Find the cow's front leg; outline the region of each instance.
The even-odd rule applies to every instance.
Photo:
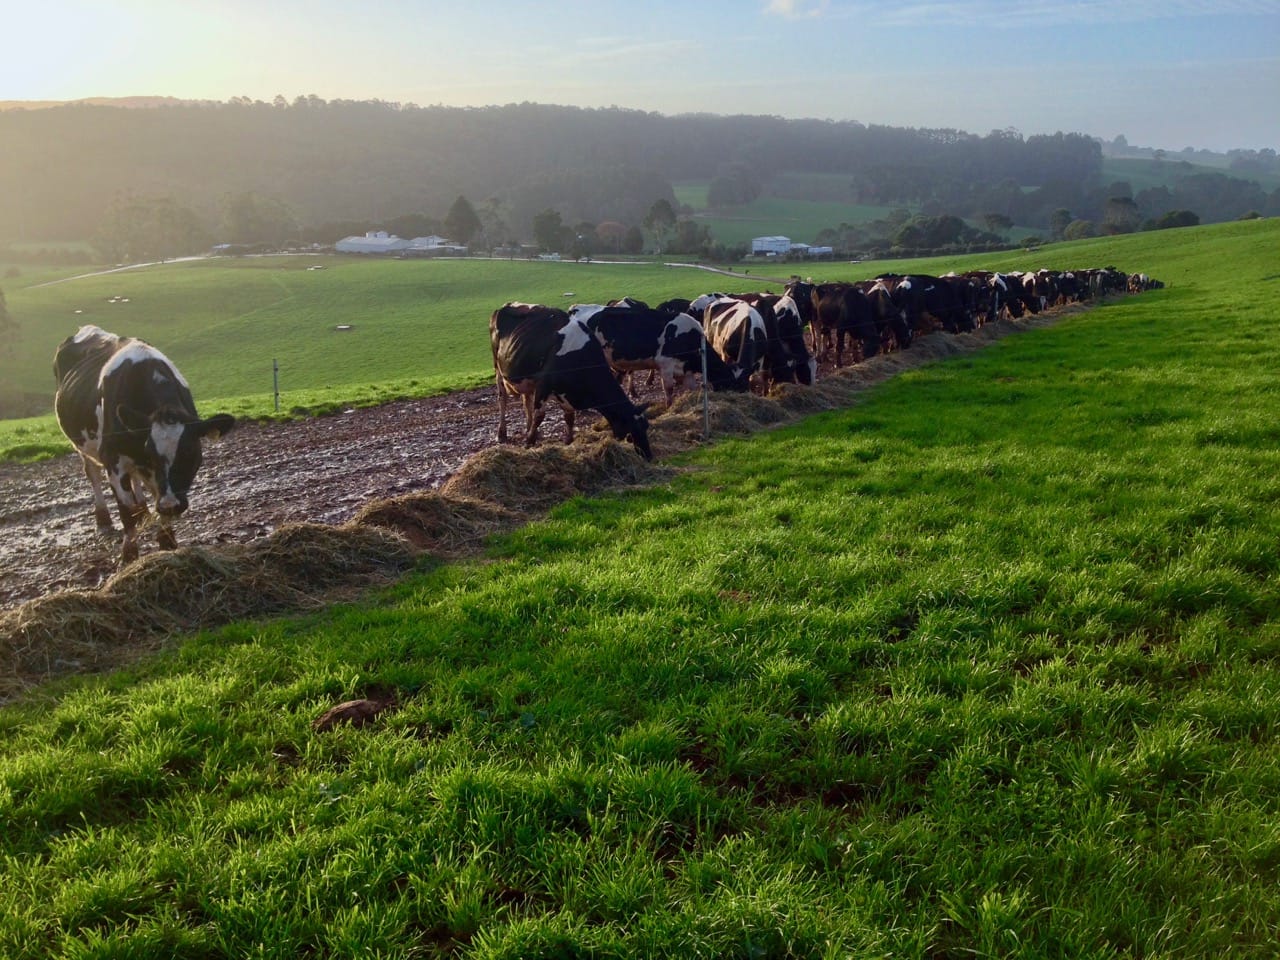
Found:
[[[137,559],[139,554],[137,531],[138,525],[146,519],[147,511],[146,503],[135,496],[135,478],[118,465],[106,467],[107,476],[118,504],[123,532],[123,537],[121,553],[123,563],[127,564]]]
[[[87,479],[90,485],[94,504],[94,512],[96,525],[99,532],[105,534],[113,532],[114,528],[102,483],[103,473],[102,467],[94,461],[82,454],[82,465]]]

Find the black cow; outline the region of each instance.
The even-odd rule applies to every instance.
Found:
[[[813,334],[815,356],[833,353],[836,367],[843,367],[845,342],[848,337],[860,348],[862,359],[875,355],[881,347],[881,329],[872,304],[864,290],[849,282],[818,283],[812,287],[813,319],[811,326]]]
[[[565,311],[547,306],[510,302],[493,312],[490,321],[491,343],[499,405],[498,441],[507,441],[506,408],[509,394],[521,395],[526,415],[526,445],[535,445],[547,398],[555,398],[565,413],[566,443],[572,443],[576,410],[595,409],[606,419],[616,440],[629,439],[646,460],[652,459],[644,410],[631,402],[615,378],[605,358],[603,348],[583,322],[570,319]]]
[[[688,313],[632,306],[575,305],[569,312],[570,317],[582,320],[600,343],[610,366],[619,375],[644,370],[656,371],[661,379],[666,403],[671,404],[677,379],[688,389],[692,389],[694,376],[702,370],[702,356],[706,339],[701,325]],[[706,349],[707,376],[710,386],[717,390],[745,390],[747,386],[713,350]]]
[[[56,382],[55,411],[60,428],[78,450],[93,494],[95,518],[100,531],[111,531],[112,521],[101,483],[104,470],[115,497],[123,530],[122,561],[126,563],[138,558],[137,527],[149,517],[148,494],[158,515],[157,543],[164,550],[177,546],[172,523],[188,508],[188,494],[202,461],[202,439],[214,439],[234,428],[235,419],[226,414],[200,419],[187,383],[172,362],[151,345],[135,338],[123,338],[88,324],[60,344],[53,359]]]

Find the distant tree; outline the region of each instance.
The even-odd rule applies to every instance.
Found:
[[[481,224],[481,233],[483,245],[489,249],[501,243],[510,231],[508,225],[508,212],[504,201],[495,196],[490,196],[483,201],[478,212]]]
[[[1053,210],[1049,217],[1049,227],[1051,237],[1055,239],[1062,239],[1067,226],[1072,222],[1072,216],[1069,210],[1063,207],[1060,207]]]
[[[595,231],[602,248],[614,253],[621,252],[624,239],[629,231],[626,225],[617,221],[607,220],[598,224]]]
[[[107,262],[142,262],[190,254],[209,249],[210,237],[195,212],[177,204],[170,198],[149,198],[130,195],[116,198],[100,223],[94,244]]]
[[[1098,236],[1097,226],[1092,220],[1078,219],[1072,221],[1065,229],[1063,235],[1064,239],[1069,240],[1087,239]]]
[[[224,195],[222,209],[222,241],[237,244],[260,244],[275,248],[279,248],[298,235],[298,225],[287,203],[278,197],[261,197],[250,190]]]
[[[1121,234],[1134,232],[1138,227],[1142,219],[1140,211],[1134,200],[1127,196],[1113,196],[1106,201],[1103,220],[1105,231],[1111,234]]]
[[[666,239],[675,227],[677,220],[675,211],[671,203],[666,198],[661,198],[653,203],[644,219],[644,226],[654,235],[657,254],[662,254]]]
[[[638,226],[632,225],[627,230],[622,243],[622,251],[629,254],[638,254],[642,252],[644,247],[644,237],[642,231]]]
[[[482,229],[481,220],[470,203],[465,196],[458,195],[443,221],[444,228],[450,239],[456,240],[463,244],[468,244]]]
[[[557,251],[562,245],[562,240],[565,230],[560,213],[555,209],[547,208],[536,215],[533,220],[533,230],[535,241],[544,252],[550,252]]]
[[[0,343],[7,345],[11,343],[12,336],[16,329],[16,322],[9,312],[4,292],[0,287]]]
[[[998,234],[1009,229],[1013,226],[1013,222],[1011,218],[1002,213],[996,212],[989,212],[982,215],[982,221],[989,231],[994,234]]]
[[[1155,221],[1154,229],[1165,229],[1200,225],[1200,217],[1195,213],[1188,210],[1173,210],[1166,213]]]

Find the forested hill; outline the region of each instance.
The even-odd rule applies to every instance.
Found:
[[[324,101],[314,97],[295,100],[174,103],[139,110],[77,102],[54,108],[0,111],[0,243],[92,239],[129,199],[166,199],[176,220],[203,226],[210,239],[224,239],[228,204],[249,195],[285,211],[304,237],[417,214],[439,218],[460,195],[501,223],[509,236],[527,238],[536,214],[554,208],[567,223],[613,220],[635,226],[658,199],[675,200],[672,182],[710,179],[725,204],[751,198],[778,172],[800,170],[848,176],[848,201],[905,205],[967,217],[994,210],[1030,226],[1042,225],[1057,207],[1084,209],[1101,188],[1101,149],[1095,140],[1078,132],[1026,137],[1004,129],[982,136],[955,130],[914,129],[761,116],[665,115],[616,108],[590,109],[525,103],[482,108],[423,107],[360,101]]]

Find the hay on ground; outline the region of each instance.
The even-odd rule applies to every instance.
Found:
[[[462,556],[474,551],[487,536],[514,528],[526,519],[522,515],[499,504],[464,496],[447,496],[437,492],[421,492],[371,502],[364,506],[352,520],[352,524],[387,528],[401,535],[418,550],[447,559]]]
[[[670,469],[643,460],[630,446],[610,439],[594,440],[585,434],[571,445],[547,442],[532,448],[503,445],[481,451],[469,458],[445,484],[441,491],[446,497],[486,501],[500,505],[510,511],[528,516],[544,513],[556,504],[576,495],[588,495],[612,488],[652,483],[671,475]]]
[[[414,565],[415,552],[403,538],[379,528],[349,525],[340,527],[312,523],[285,525],[266,538],[218,547],[194,546],[146,555],[109,579],[100,589],[59,592],[0,614],[0,702],[51,676],[114,667],[156,647],[165,635],[246,619],[321,606],[334,600],[336,592],[388,581]]]

